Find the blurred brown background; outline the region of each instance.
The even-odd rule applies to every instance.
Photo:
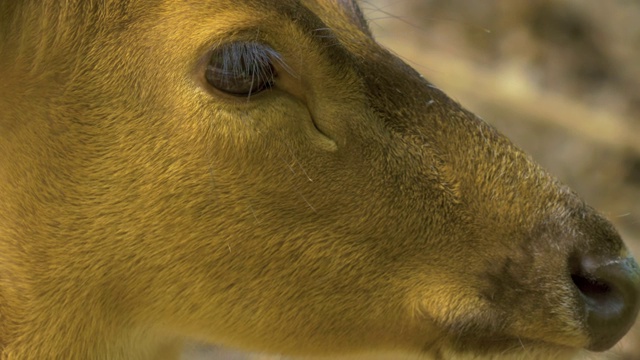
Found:
[[[361,5],[378,40],[397,54],[451,96],[495,126],[562,180],[580,193],[589,203],[603,212],[615,223],[636,257],[640,257],[640,1],[627,0],[363,0]],[[609,353],[585,355],[585,359],[602,360],[640,360],[640,321],[628,336]],[[193,347],[184,359],[277,359],[281,357],[243,354],[223,350]],[[412,359],[416,357],[395,355],[386,359]]]

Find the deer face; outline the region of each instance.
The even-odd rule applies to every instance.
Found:
[[[244,349],[290,354],[315,355],[403,349],[440,358],[458,356],[568,358],[580,348],[603,350],[612,346],[633,324],[639,305],[640,271],[610,224],[491,127],[467,111],[374,41],[356,5],[348,1],[210,1],[180,2],[115,1],[100,5],[91,1],[59,9],[54,21],[34,20],[53,15],[34,5],[3,5],[24,31],[17,33],[4,29],[1,70],[7,81],[0,91],[0,190],[6,200],[0,209],[0,256],[10,284],[0,288],[7,301],[1,316],[26,325],[0,332],[7,355],[23,358],[55,350],[88,357],[129,343],[153,333],[151,345],[178,338],[193,337]],[[40,310],[37,320],[20,315]]]

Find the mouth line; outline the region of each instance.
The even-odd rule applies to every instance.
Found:
[[[548,359],[551,354],[566,354],[567,359],[571,358],[571,354],[579,353],[582,348],[559,344],[541,340],[508,336],[463,336],[449,335],[427,344],[422,349],[421,353],[433,355],[435,359],[442,360],[448,359],[447,354],[455,354],[454,358],[459,358],[464,359],[466,355],[474,359],[481,359],[477,357],[492,359],[511,359],[514,355],[525,354],[529,356],[535,356],[530,359]]]

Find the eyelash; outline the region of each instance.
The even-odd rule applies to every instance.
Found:
[[[205,78],[211,86],[230,95],[247,97],[272,88],[278,75],[273,63],[274,60],[281,62],[280,57],[276,51],[265,45],[254,42],[234,42],[214,49],[205,72]]]

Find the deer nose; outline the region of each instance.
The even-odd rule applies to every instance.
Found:
[[[586,255],[578,259],[571,276],[574,284],[577,288],[585,308],[587,324],[591,339],[588,349],[594,351],[603,351],[609,349],[622,338],[634,323],[640,307],[640,269],[636,261],[632,258],[607,258]]]

